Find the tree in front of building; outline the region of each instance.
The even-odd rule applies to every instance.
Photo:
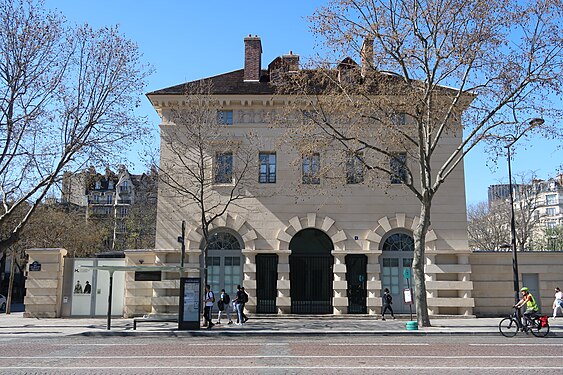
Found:
[[[498,251],[506,244],[510,244],[510,207],[506,204],[496,204],[491,206],[486,202],[481,202],[474,205],[470,205],[467,210],[468,220],[468,228],[469,246],[471,250]]]
[[[437,0],[416,1],[362,0],[331,0],[311,17],[313,31],[319,36],[329,63],[350,55],[359,55],[362,62],[361,71],[345,60],[338,64],[338,75],[333,74],[334,69],[318,69],[315,78],[309,70],[305,79],[294,78],[304,89],[296,93],[313,115],[309,116],[317,127],[316,136],[325,138],[353,153],[361,153],[368,174],[381,176],[369,178],[381,184],[400,183],[420,202],[420,219],[413,233],[415,245],[413,271],[418,323],[423,326],[430,326],[424,270],[426,237],[430,227],[434,199],[448,179],[456,175],[464,157],[478,144],[486,140],[492,146],[503,146],[528,133],[535,132],[561,137],[561,128],[557,127],[560,111],[553,99],[560,96],[563,85],[563,24],[561,20],[562,4],[555,0],[522,2]],[[531,121],[539,117],[546,121]]]
[[[251,187],[255,184],[253,171],[256,167],[255,156],[257,151],[252,149],[251,134],[246,134],[244,143],[229,127],[232,122],[232,111],[223,111],[218,101],[209,94],[211,90],[209,84],[203,80],[187,84],[185,97],[182,105],[162,114],[163,122],[161,129],[161,156],[158,168],[159,180],[159,197],[173,201],[179,207],[196,207],[197,211],[196,219],[187,223],[201,231],[202,239],[202,254],[200,265],[204,272],[204,280],[203,285],[207,284],[207,257],[210,240],[210,227],[216,220],[224,215],[234,206],[242,207],[242,200],[251,197]],[[160,209],[174,209],[172,206]],[[179,227],[183,218],[179,217]]]
[[[563,225],[559,225],[551,228],[545,228],[543,231],[543,235],[535,241],[536,250],[559,251],[563,250]]]
[[[150,69],[143,65],[137,45],[122,35],[117,27],[93,28],[87,25],[77,27],[69,25],[60,13],[47,10],[41,0],[0,0],[0,126],[0,199],[2,206],[0,213],[0,224],[4,229],[0,242],[0,251],[4,251],[15,243],[50,189],[62,178],[63,171],[81,170],[85,165],[121,160],[128,146],[148,132],[144,123],[134,113]],[[22,208],[26,213],[18,220],[12,220]]]
[[[123,220],[124,230],[123,247],[126,249],[152,249],[155,245],[157,206],[158,172],[157,168],[153,166],[149,172],[139,176],[134,176],[137,182],[135,185],[135,199],[133,204],[129,207],[127,215]],[[120,225],[118,221],[117,225]]]

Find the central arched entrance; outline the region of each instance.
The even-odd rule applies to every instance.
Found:
[[[290,270],[291,313],[296,314],[329,314],[333,312],[332,306],[333,288],[333,257],[331,253],[333,249],[333,243],[328,235],[318,229],[309,228],[300,231],[293,236],[289,246],[291,253],[289,258]]]

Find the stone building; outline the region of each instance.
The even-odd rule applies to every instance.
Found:
[[[217,104],[217,120],[222,125],[223,137],[245,143],[252,132],[260,142],[255,157],[257,165],[252,197],[233,207],[212,224],[207,264],[209,279],[215,292],[223,288],[232,293],[237,284],[243,285],[251,297],[247,307],[250,311],[262,313],[324,313],[339,314],[380,312],[382,288],[389,288],[397,301],[401,301],[408,282],[403,276],[404,270],[410,268],[413,255],[412,232],[418,221],[419,202],[399,184],[392,183],[386,188],[377,189],[349,178],[338,188],[331,187],[320,177],[311,177],[310,172],[334,156],[328,152],[314,153],[302,157],[296,149],[281,146],[279,140],[284,134],[270,119],[272,113],[283,113],[292,98],[278,93],[271,81],[280,74],[299,70],[299,56],[291,53],[277,58],[265,69],[261,68],[261,38],[250,36],[244,39],[245,55],[243,69],[151,92],[147,96],[161,118],[161,140],[177,126],[172,112],[190,108],[190,102],[185,100],[186,87],[197,82],[210,83],[210,95]],[[460,165],[436,198],[432,208],[432,227],[426,242],[426,273],[430,314],[472,315],[474,306],[468,245],[463,165]],[[180,253],[179,237],[181,220],[187,219],[187,268],[197,269],[203,243],[196,207],[184,205],[162,185],[159,190],[155,252],[126,253],[132,263],[142,257],[144,264],[178,264]],[[127,287],[130,300],[128,315],[150,312],[171,313],[177,309],[177,275],[171,274],[162,281]],[[219,147],[208,151],[215,161],[209,172],[221,174],[212,188],[220,197],[224,186],[235,183],[231,175],[233,156]],[[165,141],[161,141],[161,168],[173,162],[174,156]],[[451,137],[442,146],[446,152],[457,145],[453,131]],[[404,313],[407,305],[397,304],[396,309]],[[226,160],[230,168],[216,168]],[[355,63],[348,57],[342,64]]]
[[[125,220],[129,216],[131,209],[140,204],[151,206],[156,206],[157,177],[156,170],[148,174],[144,173],[139,175],[130,174],[126,167],[120,167],[117,173],[106,169],[104,174],[98,173],[93,167],[83,172],[77,173],[65,173],[63,177],[61,204],[71,204],[84,210],[87,219],[102,221],[108,224],[110,234],[105,241],[106,249],[122,249],[124,241],[128,231]]]

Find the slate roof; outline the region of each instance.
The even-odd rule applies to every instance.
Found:
[[[202,83],[210,83],[209,94],[224,95],[232,94],[235,95],[242,95],[246,94],[253,95],[267,95],[274,94],[276,89],[274,85],[270,84],[267,70],[262,70],[260,82],[244,82],[244,68],[230,72],[194,81],[184,83],[148,93],[147,95],[183,95],[189,90],[190,86],[196,87]]]

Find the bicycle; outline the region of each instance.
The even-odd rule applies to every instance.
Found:
[[[535,337],[544,337],[548,335],[550,329],[547,316],[542,316],[534,315],[530,317],[532,326],[524,325],[522,322],[521,314],[519,309],[514,307],[514,312],[508,317],[501,320],[499,324],[499,330],[502,335],[506,337],[512,337],[516,335],[518,331],[526,332],[530,331]]]

